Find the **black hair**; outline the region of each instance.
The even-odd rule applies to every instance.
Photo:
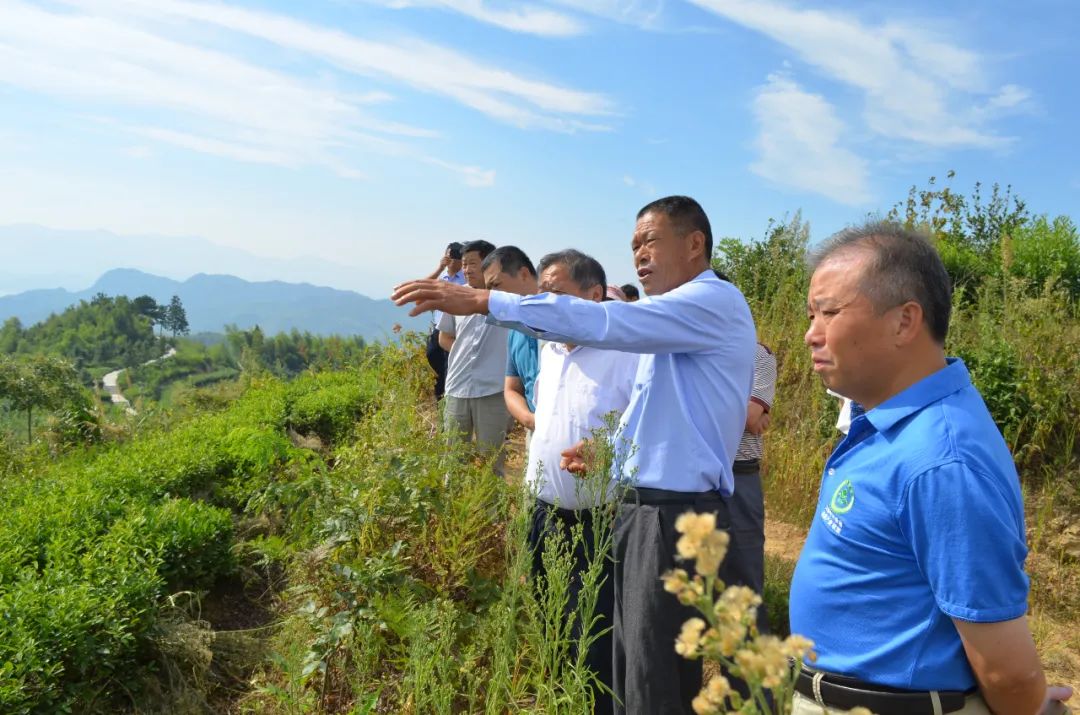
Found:
[[[451,242],[446,246],[446,251],[450,258],[457,260],[461,258],[462,254],[462,244],[459,242]]]
[[[839,254],[860,250],[868,252],[871,258],[861,279],[860,289],[867,295],[875,309],[880,313],[913,300],[920,305],[931,335],[939,344],[944,344],[948,331],[951,313],[952,283],[938,251],[926,235],[906,229],[897,223],[875,221],[863,225],[847,228],[830,237],[812,251],[809,257],[810,269],[816,270],[829,259]]]
[[[713,249],[713,238],[709,219],[700,204],[695,200],[687,196],[675,195],[655,200],[643,207],[637,214],[638,221],[647,213],[661,213],[667,216],[682,236],[686,235],[695,231],[701,231],[705,238],[705,261],[711,261]]]
[[[634,285],[629,283],[619,287],[628,300],[635,300],[640,298],[640,293],[638,288]]]
[[[545,255],[538,264],[538,269],[541,273],[552,265],[560,264],[566,266],[571,280],[583,290],[587,290],[598,285],[606,290],[607,283],[605,271],[600,263],[590,256],[574,249],[568,249]]]
[[[484,258],[481,269],[485,271],[495,262],[499,263],[501,272],[511,275],[517,274],[524,266],[535,279],[537,272],[526,253],[516,246],[500,246]]]
[[[489,254],[495,250],[495,246],[486,240],[472,240],[464,243],[462,247],[462,256],[470,252],[475,252],[479,253],[481,259],[486,258]]]

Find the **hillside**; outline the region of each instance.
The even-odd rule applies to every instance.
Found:
[[[90,300],[97,294],[134,296],[149,295],[160,303],[167,304],[172,295],[178,295],[184,304],[192,332],[223,332],[225,325],[234,325],[241,329],[248,329],[258,325],[267,335],[296,329],[322,335],[360,336],[369,341],[385,340],[396,323],[408,329],[423,329],[427,324],[426,319],[411,319],[388,300],[376,300],[355,292],[311,285],[276,281],[250,282],[233,276],[198,274],[182,282],[130,269],[113,269],[104,274],[89,288],[76,292],[60,289],[33,290],[7,296],[0,296],[0,322],[15,316],[25,325],[34,324],[82,300]]]

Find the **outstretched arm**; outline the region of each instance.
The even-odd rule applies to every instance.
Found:
[[[753,322],[744,300],[735,288],[714,280],[694,281],[666,294],[633,303],[610,302],[598,303],[563,295],[545,294],[526,296],[454,286],[442,281],[420,280],[398,286],[391,298],[399,305],[414,303],[411,316],[434,308],[454,315],[489,314],[492,322],[517,329],[548,340],[629,352],[654,354],[704,352],[717,350],[724,337],[734,333],[753,335]]]

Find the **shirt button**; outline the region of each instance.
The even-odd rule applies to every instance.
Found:
[[[828,470],[828,474],[831,476],[835,474],[835,469],[833,468],[829,468]]]

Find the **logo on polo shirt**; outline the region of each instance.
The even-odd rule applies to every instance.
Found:
[[[855,492],[854,487],[850,480],[845,479],[837,488],[834,493],[830,505],[831,510],[836,514],[845,514],[851,510],[855,502]]]

